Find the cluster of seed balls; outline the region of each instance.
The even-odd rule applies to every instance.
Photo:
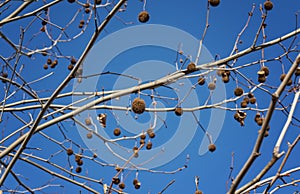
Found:
[[[273,3],[269,0],[268,0],[264,2],[264,6],[265,10],[270,11],[268,10],[272,10],[273,6]],[[209,4],[214,7],[218,6],[220,4],[220,0],[208,0]]]
[[[80,154],[75,154],[75,158],[74,159],[77,164],[76,170],[75,168],[76,173],[81,173],[82,171],[82,167],[81,167],[83,164],[82,155]],[[66,152],[69,157],[73,155],[74,154],[74,150],[73,152],[72,148],[68,148],[66,151]],[[97,158],[97,155],[95,154],[94,153],[93,158]]]
[[[125,189],[126,186],[124,182],[123,181],[121,182],[120,178],[118,176],[114,176],[112,179],[112,183],[116,185],[118,185],[121,190]],[[136,189],[140,189],[141,185],[141,183],[136,177],[133,181],[134,188]],[[118,173],[121,173],[119,172],[123,170],[119,167],[117,167],[115,168]]]
[[[46,62],[43,66],[43,67],[46,71],[50,66],[50,68],[54,68],[58,65],[58,61],[57,59],[53,60],[50,58],[48,58]],[[76,65],[77,60],[75,58],[71,58],[70,63],[67,68],[71,71],[74,67],[75,63]],[[47,56],[47,53],[45,52],[42,53],[43,56]]]

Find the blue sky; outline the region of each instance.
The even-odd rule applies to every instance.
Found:
[[[177,134],[181,136],[170,150],[174,152],[181,150],[176,157],[167,163],[148,171],[138,171],[138,178],[142,184],[140,190],[135,190],[132,183],[137,171],[124,170],[123,176],[126,186],[125,193],[159,193],[170,181],[176,180],[164,193],[193,193],[195,189],[194,176],[200,176],[199,189],[206,193],[226,193],[226,185],[234,152],[234,163],[232,176],[235,177],[251,153],[259,128],[253,120],[256,111],[248,111],[244,128],[233,119],[234,111],[214,112],[209,109],[194,112],[204,129],[216,126],[214,122],[223,122],[220,114],[225,116],[224,123],[218,132],[212,132],[212,137],[218,149],[213,153],[205,152],[199,155],[199,150],[205,136],[202,130],[197,124],[191,112],[184,113],[182,117],[175,116],[173,112],[158,113],[156,136],[152,141],[154,146],[163,149],[165,144]],[[118,32],[133,26],[162,25],[185,32],[196,40],[200,40],[204,30],[207,5],[207,1],[180,1],[176,0],[154,1],[148,0],[146,6],[151,18],[148,23],[142,24],[137,21],[137,15],[143,8],[143,3],[139,1],[129,1],[125,12],[118,13],[101,34],[97,44],[88,57],[85,65],[96,69],[100,66],[106,71],[132,75],[141,79],[143,84],[174,72],[175,70],[176,50],[155,45],[159,43],[165,44],[167,36],[158,33],[157,38],[163,38],[153,45],[140,45],[123,51],[114,56],[108,64],[103,64],[104,58],[118,47]],[[261,13],[258,7],[265,1],[238,1],[222,1],[218,7],[210,7],[209,27],[203,43],[211,55],[205,55],[203,60],[213,60],[215,56],[223,59],[231,53],[237,36],[244,26],[254,2],[256,7],[249,25],[241,38],[240,51],[251,45],[261,21]],[[26,80],[31,81],[53,72],[48,78],[31,85],[41,98],[49,96],[69,72],[67,68],[70,59],[61,58],[56,68],[45,71],[42,66],[47,58],[37,54],[30,59],[21,56],[18,66],[25,64],[22,74]],[[108,114],[107,129],[102,129],[98,122],[98,132],[114,139],[112,131],[116,126],[122,128],[122,135],[131,136],[139,133],[154,121],[154,114],[146,112],[136,118],[134,114],[123,111],[100,110],[86,111],[75,118],[84,119],[91,113],[93,121],[97,122],[95,115],[102,113]],[[265,32],[267,36],[266,42],[292,31],[297,27],[295,13],[300,9],[300,2],[295,0],[287,1],[273,1],[274,7],[267,15]],[[107,159],[107,153],[98,143],[104,143],[94,138],[90,141],[85,138],[86,133],[69,119],[60,124],[49,127],[45,133],[63,143],[67,149],[70,145],[61,135],[59,129],[65,132],[68,138],[76,142],[71,147],[77,152],[76,144],[80,144],[85,149],[84,153],[90,156],[93,152],[87,149],[96,150],[101,162]],[[247,183],[262,169],[271,158],[274,145],[286,120],[286,116],[280,111],[275,111],[270,126],[270,136],[266,138],[261,149],[261,154],[240,185]],[[54,178],[19,160],[13,170],[29,178],[25,182],[33,186],[47,184],[50,179],[50,184],[64,184],[64,187],[53,187],[45,189],[46,193],[86,193],[83,189],[52,178]],[[39,135],[35,135],[30,142],[29,147],[39,147],[44,151],[28,150],[28,152],[46,158],[55,153],[51,161],[56,162],[68,170],[72,164],[76,167],[74,156],[67,158],[64,153],[57,152],[61,147]],[[136,80],[113,75],[106,75],[99,77],[83,80],[89,89],[99,91],[138,85]],[[163,96],[183,98],[192,84],[197,83],[197,78],[182,79],[169,87],[158,88],[153,91],[143,91],[142,94],[149,108],[153,108],[149,94],[154,93]],[[60,44],[52,50],[78,59],[93,31],[92,21],[85,34],[69,43]],[[83,173],[95,179],[102,179],[109,184],[111,179],[116,173],[113,167],[102,167],[89,160],[84,160]],[[54,7],[51,11],[51,20],[60,25],[69,20],[78,10],[79,6],[65,2]],[[206,84],[195,88],[182,106],[190,106],[203,105],[209,94]],[[268,85],[276,87],[280,84],[279,76],[282,72],[282,65],[277,61],[266,63],[271,73],[268,79]],[[5,25],[0,30],[15,42],[20,38],[13,33],[19,32],[19,27],[29,23],[32,18]],[[1,125],[6,136],[11,129],[20,127],[21,123],[10,115],[5,114],[5,121]],[[270,102],[271,96],[257,89],[255,93],[260,109],[266,109]],[[282,145],[283,150],[287,149],[287,142],[293,142],[299,133],[299,127],[290,127]],[[185,57],[192,55],[189,61],[195,59],[196,50],[186,46],[186,39],[179,39],[174,48],[181,44]],[[297,152],[300,146],[296,146],[283,171],[298,167]],[[278,45],[265,49],[265,59],[271,59],[283,53],[282,49]],[[261,51],[238,59],[236,66],[259,60],[261,56]],[[108,101],[103,105],[113,105],[128,106],[129,102],[139,95],[132,95],[113,101]],[[39,34],[28,44],[34,48],[50,44],[50,41],[45,41],[45,34]],[[256,83],[259,65],[239,70]],[[41,21],[35,21],[27,31],[24,42],[29,41],[33,34],[38,33]],[[123,41],[147,40],[153,35],[148,33],[142,34],[134,33]],[[233,90],[236,86],[236,82],[232,80],[224,87],[227,99],[233,97]],[[85,84],[81,89],[76,80],[68,85],[63,92],[87,90]],[[157,107],[175,107],[178,101],[158,99]],[[169,157],[167,149],[151,159],[154,164]],[[174,174],[152,173],[151,170],[169,172],[182,167],[187,164],[187,168]],[[2,56],[7,56],[13,51],[4,43],[0,50]],[[54,104],[67,104],[78,97],[54,100]],[[10,187],[15,188],[15,181],[9,176],[2,189]],[[120,145],[130,149],[135,145],[135,141],[121,141]],[[224,86],[217,76],[217,87],[214,98],[218,100],[220,88]],[[233,74],[245,91],[250,90],[241,77]],[[276,193],[291,193],[298,190],[297,186],[280,190]],[[71,35],[80,32],[75,21],[72,28],[66,31]],[[8,103],[25,98],[22,93],[18,92]],[[293,96],[291,92],[282,102],[286,106],[291,103]],[[88,181],[84,183],[102,192],[102,187]],[[278,166],[278,162],[264,178],[274,175]],[[86,19],[87,15],[81,12],[75,20]],[[283,58],[285,72],[290,66],[289,61]],[[99,11],[101,21],[108,10],[103,9]],[[101,42],[111,37],[110,41],[116,41],[103,46]],[[208,75],[207,82],[215,77],[215,71]],[[84,69],[84,75],[89,75],[94,69]],[[228,103],[225,107],[234,108],[235,103]],[[173,88],[181,88],[181,84],[186,87],[178,92]],[[183,126],[181,133],[177,133],[181,122]],[[299,107],[296,107],[295,117],[299,115]],[[260,34],[257,43],[263,43]],[[30,112],[37,117],[38,110]],[[174,37],[174,32],[170,31],[170,39]],[[291,40],[282,43],[287,47]],[[294,59],[297,53],[293,53],[289,56]],[[116,161],[117,165],[123,165],[121,161]],[[135,125],[128,129],[126,124]],[[35,5],[27,9],[33,11]],[[271,92],[275,90],[266,86]],[[55,118],[61,115],[55,113]],[[52,14],[56,11],[61,14]],[[53,34],[58,33],[53,29]],[[4,96],[3,90],[0,96]],[[197,101],[193,98],[197,95]],[[46,166],[54,170],[50,165]],[[240,99],[237,103],[239,107]]]

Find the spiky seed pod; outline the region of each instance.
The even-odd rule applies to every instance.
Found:
[[[86,135],[88,139],[90,139],[94,136],[93,135],[90,131],[89,133],[86,134],[88,135]]]
[[[82,166],[83,164],[83,160],[80,159],[77,163],[78,166]]]
[[[235,88],[234,92],[235,96],[239,96],[243,95],[244,92],[242,88],[240,87],[236,87],[238,88]]]
[[[135,155],[138,154],[138,148],[139,147],[135,146],[133,147],[133,151]]]
[[[196,71],[196,67],[195,63],[192,62],[188,64],[187,69],[188,72],[192,72]]]
[[[148,150],[152,149],[152,142],[149,141],[146,146],[147,151]]]
[[[73,64],[69,64],[68,66],[68,70],[72,71],[71,70],[75,67],[74,66]]]
[[[208,149],[210,152],[214,152],[216,149],[216,145],[214,144],[209,144]]]
[[[141,134],[140,138],[142,139],[146,139],[146,135],[145,134]]]
[[[120,128],[115,128],[113,133],[114,133],[115,136],[119,136],[121,133],[121,132]]]
[[[66,152],[68,156],[73,155],[73,150],[70,148],[69,147],[66,151]]]
[[[148,12],[147,11],[143,11],[139,13],[138,18],[139,22],[144,23],[148,22],[150,18],[150,16]]]
[[[119,184],[119,188],[123,190],[125,187],[125,183],[123,182]]]
[[[81,173],[82,169],[79,165],[78,168],[77,166],[75,171],[78,173]]]
[[[239,113],[237,111],[234,115],[234,119],[238,121],[239,119]]]
[[[244,108],[246,108],[248,104],[246,101],[242,101],[241,103],[241,107]]]
[[[8,76],[8,73],[4,72],[3,72],[1,76],[5,78],[9,77]]]
[[[100,5],[102,2],[102,0],[95,0],[96,5]]]
[[[137,114],[142,114],[145,110],[146,105],[144,100],[140,98],[135,98],[132,103],[132,111]]]
[[[46,64],[44,64],[43,67],[46,71],[48,69],[48,65]]]
[[[254,119],[257,124],[258,121],[261,117],[259,113],[256,113],[255,117],[254,118]]]
[[[273,3],[269,0],[268,0],[264,2],[264,6],[265,10],[270,11],[268,10],[272,10],[273,6]]]
[[[224,74],[222,74],[222,76],[225,75],[230,76],[231,72],[230,74],[230,70],[226,70],[228,69],[224,70]]]
[[[208,85],[208,89],[211,90],[215,90],[216,86],[217,85],[213,82],[210,82]]]
[[[42,56],[47,56],[47,52],[45,51],[43,51],[41,52]]]
[[[49,65],[53,62],[52,61],[49,57],[47,60],[47,64]]]
[[[224,83],[228,83],[230,79],[229,80],[229,76],[225,75],[226,76],[222,76],[222,80]]]
[[[264,83],[266,81],[266,77],[264,76],[260,77],[258,77],[258,82],[260,83]]]
[[[89,117],[85,119],[85,124],[89,126],[90,125],[92,124],[91,119]]]
[[[183,114],[183,111],[181,107],[176,107],[175,110],[175,115],[180,116]]]
[[[203,192],[202,191],[197,189],[194,194],[203,194]]]
[[[297,67],[296,72],[295,70],[295,75],[298,76],[300,76],[300,67]]]
[[[112,183],[116,185],[118,185],[120,183],[120,179],[117,177],[113,177],[112,179]]]
[[[249,101],[251,104],[255,104],[256,103],[256,99],[257,98],[253,97],[249,99]]]
[[[57,65],[58,64],[58,60],[56,58],[52,63],[52,64]]]
[[[268,76],[269,74],[269,68],[267,66],[263,66],[260,71],[264,71],[265,76]]]
[[[201,76],[200,78],[199,76],[198,83],[200,85],[204,85],[205,83],[205,78]]]
[[[85,8],[85,12],[86,14],[90,13],[91,9],[90,11],[90,8]]]
[[[220,4],[220,0],[209,0],[210,5],[214,7],[218,6]]]

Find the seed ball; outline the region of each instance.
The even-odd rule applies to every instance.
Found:
[[[75,157],[75,162],[77,162],[81,160],[82,156],[80,154],[76,154]]]
[[[78,166],[76,169],[77,174],[78,173],[81,173],[82,169],[82,168]]]
[[[198,84],[200,85],[204,85],[205,83],[205,78],[204,77],[200,77],[198,80]]]
[[[211,144],[208,146],[208,150],[211,152],[213,152],[217,149],[216,148],[215,144]]]
[[[74,3],[76,1],[74,0],[68,0],[69,3]]]
[[[300,67],[297,67],[296,72],[295,70],[295,75],[298,76],[300,76]]]
[[[220,4],[220,0],[209,0],[210,5],[214,7],[218,6]]]
[[[89,8],[90,4],[88,3],[86,3],[82,6],[85,8]]]
[[[260,77],[265,77],[265,71],[260,70],[260,71],[257,72],[259,78]]]
[[[119,184],[119,188],[122,189],[126,188],[125,187],[125,183],[123,182]]]
[[[94,153],[93,156],[93,158],[97,158],[98,157],[96,153]]]
[[[76,64],[77,60],[75,58],[71,58],[70,62],[72,63],[70,64],[74,64],[72,65]]]
[[[45,32],[46,29],[45,26],[42,26],[40,29],[41,32]]]
[[[244,101],[248,104],[249,103],[249,99],[250,98],[246,97],[242,100]]]
[[[53,62],[52,61],[49,57],[47,60],[47,64],[49,65]]]
[[[147,135],[151,138],[154,138],[156,136],[154,132],[152,132]]]
[[[216,73],[217,73],[218,76],[222,76],[225,72],[226,71],[218,69]]]
[[[210,82],[208,85],[208,89],[211,90],[215,90],[216,86],[217,85],[213,82]]]
[[[112,183],[116,185],[118,185],[120,183],[120,179],[117,177],[113,177],[112,179]]]
[[[83,160],[80,159],[77,163],[80,167],[81,166],[83,165]]]
[[[248,98],[250,98],[254,97],[254,94],[250,92],[249,94],[248,92]]]
[[[41,52],[42,56],[47,56],[47,52],[45,51],[43,51]]]
[[[238,121],[240,117],[239,118],[239,113],[237,111],[234,115],[234,119]]]
[[[144,145],[145,144],[145,140],[143,139],[140,140],[140,145]]]
[[[57,65],[58,64],[58,60],[55,59],[52,63],[52,64]]]
[[[286,74],[281,74],[280,79],[282,82],[286,76]],[[288,86],[291,86],[292,85],[292,81],[290,78],[287,83]]]
[[[141,183],[139,182],[134,185],[135,189],[140,189]]]
[[[194,194],[203,194],[203,192],[202,191],[197,189]]]
[[[264,71],[264,75],[267,76],[269,75],[269,68],[265,66],[263,66],[260,71]]]
[[[269,135],[269,131],[265,131],[264,137],[268,137]]]
[[[137,114],[142,114],[145,110],[146,105],[144,100],[140,98],[135,98],[132,103],[132,111]]]
[[[180,116],[183,114],[183,111],[181,107],[177,107],[176,109],[175,107],[175,115]]]
[[[238,88],[235,88],[234,92],[235,96],[239,96],[243,95],[244,92],[242,88],[240,87],[236,87]]]
[[[102,2],[102,0],[97,0],[95,1],[96,5],[100,5]]]
[[[83,28],[83,25],[85,25],[80,23],[78,26],[78,28],[81,28],[79,29]]]
[[[69,147],[66,151],[66,152],[68,156],[73,155],[73,150],[70,148]]]
[[[113,133],[114,133],[115,136],[119,136],[121,133],[121,132],[120,128],[115,128]]]
[[[241,103],[241,107],[244,108],[246,108],[248,104],[246,101],[242,101]]]
[[[140,138],[142,139],[146,139],[146,135],[145,134],[141,134]]]
[[[116,171],[118,172],[122,171],[122,168],[117,165],[115,168]]]
[[[146,149],[149,150],[152,148],[152,142],[148,142],[146,146]]]
[[[196,65],[192,62],[188,64],[187,69],[188,72],[192,72],[196,71]]]
[[[260,83],[264,83],[266,81],[266,77],[264,76],[260,77],[258,77],[258,82]]]
[[[255,104],[256,103],[256,99],[257,98],[253,97],[249,99],[249,101],[251,104]]]
[[[222,76],[222,80],[224,83],[228,83],[229,81],[229,76],[225,75],[226,76]]]
[[[90,11],[90,8],[85,8],[85,12],[86,14],[90,13],[91,9]]]
[[[93,124],[92,123],[90,118],[86,118],[85,120],[85,124],[89,126],[89,125]]]
[[[90,133],[86,133],[88,134],[86,135],[88,139],[91,139],[93,135],[91,132]]]
[[[47,24],[47,19],[43,19],[45,20],[42,20],[42,24],[43,26]]]
[[[68,66],[68,70],[72,71],[71,70],[75,67],[74,66],[73,64],[69,64]]]
[[[143,11],[139,13],[138,18],[139,22],[144,23],[148,22],[150,18],[150,16],[148,12],[147,11]]]
[[[46,71],[48,69],[48,65],[46,64],[44,64],[43,67]]]
[[[133,181],[133,185],[135,185],[139,182],[138,179],[135,178]]]
[[[80,20],[80,24],[84,25],[85,23],[85,21],[84,20]],[[75,63],[76,63],[76,62],[75,61]]]
[[[273,3],[269,0],[268,0],[264,2],[264,6],[265,10],[270,11],[268,10],[272,10],[273,6]]]
[[[258,126],[262,126],[264,119],[262,118],[258,118],[257,121]]]

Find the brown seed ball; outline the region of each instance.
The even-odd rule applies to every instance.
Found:
[[[188,72],[192,72],[196,71],[196,65],[192,62],[188,64],[187,69]]]
[[[140,138],[142,139],[146,139],[146,135],[145,134],[141,134]]]
[[[76,1],[74,0],[68,0],[69,3],[74,3]]]
[[[90,11],[90,8],[85,8],[85,12],[86,14],[90,13],[91,9]]]
[[[241,107],[244,108],[246,108],[248,104],[246,101],[242,101],[241,103]]]
[[[42,20],[42,24],[43,26],[47,24],[47,19],[43,19],[45,20]]]
[[[222,80],[224,83],[228,83],[230,79],[229,80],[229,76],[225,75],[226,76],[222,76]]]
[[[265,10],[270,11],[268,10],[272,10],[273,6],[273,3],[269,0],[268,0],[264,2],[264,6]]]
[[[117,165],[115,168],[116,171],[118,172],[122,171],[122,168]]]
[[[93,156],[93,158],[97,158],[98,157],[96,153],[94,153]]]
[[[213,82],[210,82],[208,85],[208,89],[211,90],[215,90],[216,86],[217,85]]]
[[[100,5],[102,2],[102,0],[97,0],[95,1],[96,5]]]
[[[42,51],[41,53],[43,56],[47,56],[47,52],[46,51]]]
[[[52,61],[49,57],[47,60],[47,64],[49,65],[53,62]]]
[[[265,71],[260,70],[260,71],[257,72],[259,78],[260,77],[265,77]]]
[[[235,88],[234,92],[235,96],[239,96],[243,95],[244,92],[242,88],[240,87],[236,87],[238,88]]]
[[[8,76],[8,73],[4,72],[3,72],[1,76],[5,78],[9,77]]]
[[[194,194],[203,194],[203,192],[202,191],[197,189]]]
[[[180,116],[183,114],[183,109],[181,107],[177,107],[176,109],[175,107],[175,115]]]
[[[300,76],[300,67],[297,67],[296,72],[295,70],[295,75],[298,76]]]
[[[154,132],[151,132],[148,134],[149,138],[154,138],[156,136]]]
[[[214,7],[218,6],[220,4],[220,0],[209,0],[210,5]]]
[[[88,3],[86,3],[82,6],[85,8],[89,8],[90,4]]]
[[[66,151],[66,152],[68,156],[73,155],[73,150],[70,148],[69,147]]]
[[[88,135],[86,135],[88,139],[90,139],[94,136],[93,135],[90,131],[89,133],[86,134]]]
[[[119,184],[119,188],[122,189],[126,188],[125,187],[125,183],[123,182]]]
[[[55,59],[52,63],[52,64],[57,65],[58,64],[58,60]]]
[[[80,20],[80,24],[84,25],[85,23],[85,21],[84,20]],[[76,62],[75,61],[75,63],[76,63]]]
[[[77,174],[78,173],[81,173],[82,169],[82,168],[78,166],[76,169]]]
[[[148,142],[146,146],[147,151],[148,150],[152,149],[152,142]]]
[[[263,66],[260,71],[264,71],[264,75],[267,76],[269,75],[269,68],[265,66]]]
[[[83,165],[83,160],[80,159],[77,163],[80,167],[81,166]]]
[[[89,125],[93,124],[92,123],[90,118],[86,118],[85,120],[85,124],[89,126]]]
[[[286,76],[286,74],[281,74],[280,79],[282,82]],[[287,83],[288,86],[291,86],[292,85],[292,81],[290,78]]]
[[[46,64],[44,64],[43,67],[46,71],[48,69],[48,65]]]
[[[73,64],[69,64],[68,66],[68,70],[72,71],[71,70],[75,67],[74,66]]]
[[[74,64],[72,65],[76,64],[77,60],[75,58],[71,58],[70,62],[72,63],[70,64]]]
[[[120,183],[120,179],[117,177],[113,177],[112,179],[112,183],[116,185],[118,185]]]
[[[258,126],[262,126],[264,119],[262,118],[258,118],[256,122],[258,125]]]
[[[260,83],[264,83],[266,81],[266,77],[264,76],[260,77],[258,77],[258,82]]]
[[[250,98],[254,97],[254,94],[250,92],[249,94],[248,92],[248,98]]]
[[[140,140],[140,145],[144,145],[145,144],[145,140],[143,139]]]
[[[147,11],[143,11],[139,13],[138,18],[139,22],[144,23],[148,22],[150,18],[150,16],[148,12]]]
[[[218,69],[216,73],[217,73],[218,76],[223,76],[221,75],[225,74],[225,71],[220,69]]]
[[[82,156],[80,154],[76,154],[75,157],[75,162],[77,162],[81,160]]]
[[[249,99],[250,98],[246,97],[242,100],[244,101],[248,104],[249,103]]]
[[[256,103],[256,99],[257,98],[253,97],[249,99],[249,101],[251,104],[255,104]]]
[[[121,132],[120,128],[115,128],[113,133],[114,133],[115,136],[119,136],[121,133]]]
[[[204,77],[200,77],[198,80],[198,84],[200,85],[204,85],[205,83],[205,78]]]
[[[132,111],[137,114],[142,114],[145,110],[146,105],[144,100],[140,98],[135,98],[132,103]]]
[[[216,148],[215,144],[211,144],[208,146],[208,150],[211,152],[213,152],[217,149]]]
[[[139,182],[134,185],[135,189],[140,189],[141,183]]]
[[[133,181],[133,185],[135,185],[139,182],[137,178],[136,177]]]

